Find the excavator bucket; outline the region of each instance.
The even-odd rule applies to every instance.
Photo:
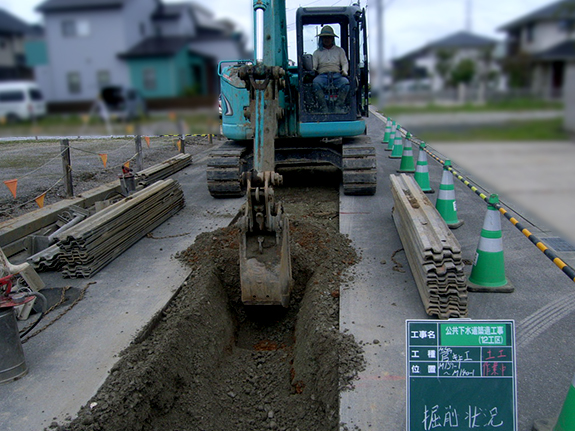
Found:
[[[287,216],[281,214],[281,228],[273,232],[249,232],[245,229],[241,229],[240,250],[240,270],[242,302],[247,305],[280,305],[287,308],[289,304],[290,293],[292,281],[291,261],[289,247],[289,222]]]

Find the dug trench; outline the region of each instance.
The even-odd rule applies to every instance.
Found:
[[[81,410],[72,422],[51,426],[62,430],[301,430],[339,430],[339,392],[352,388],[355,376],[363,367],[362,351],[352,336],[339,332],[339,288],[346,271],[358,258],[348,239],[338,231],[339,174],[328,170],[321,175],[298,170],[284,172],[284,182],[291,187],[276,189],[277,200],[281,201],[290,219],[290,242],[294,282],[289,308],[243,306],[240,297],[239,264],[239,230],[234,226],[200,234],[192,245],[177,255],[191,270],[188,278],[168,305],[125,351],[98,392]]]

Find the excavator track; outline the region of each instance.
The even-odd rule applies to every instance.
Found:
[[[375,195],[377,184],[377,168],[375,148],[371,145],[371,139],[365,135],[360,137],[344,139],[342,154],[342,167],[343,187],[345,195]]]
[[[247,151],[245,147],[231,140],[226,142],[218,148],[210,153],[208,158],[207,173],[207,178],[208,188],[211,195],[216,198],[225,198],[242,197],[245,193],[245,189],[241,183],[241,176],[243,172],[244,164],[242,158]]]

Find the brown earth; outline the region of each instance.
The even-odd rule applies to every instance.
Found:
[[[273,307],[246,307],[240,301],[238,229],[234,226],[200,234],[192,245],[178,256],[190,266],[190,275],[163,312],[157,315],[124,353],[99,391],[71,423],[51,426],[60,430],[302,430],[339,430],[339,391],[351,388],[355,377],[363,366],[362,351],[350,335],[339,332],[339,289],[346,269],[359,258],[347,238],[338,232],[338,194],[339,174],[327,171],[323,177],[301,171],[285,172],[284,179],[292,187],[276,189],[277,200],[282,202],[290,219],[290,241],[294,282],[289,308]]]

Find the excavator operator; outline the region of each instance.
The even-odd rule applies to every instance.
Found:
[[[338,37],[331,26],[325,25],[317,36],[320,38],[320,47],[313,54],[313,69],[317,72],[317,76],[313,79],[313,86],[318,102],[320,113],[327,113],[328,109],[325,97],[325,93],[329,86],[333,86],[337,91],[337,99],[335,105],[336,112],[344,112],[346,98],[349,91],[349,81],[347,77],[349,70],[349,64],[344,49],[335,45],[335,37]]]

